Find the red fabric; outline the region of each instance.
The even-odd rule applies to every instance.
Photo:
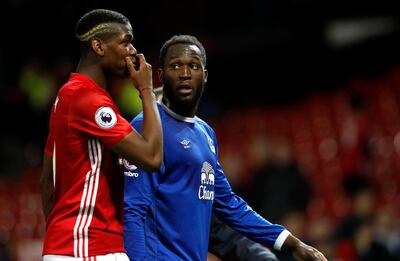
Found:
[[[107,147],[121,140],[132,131],[131,125],[121,117],[114,103],[106,91],[100,88],[95,82],[83,75],[77,74],[72,74],[69,80],[60,90],[51,112],[49,136],[45,150],[47,155],[53,156],[53,161],[55,173],[55,188],[54,193],[55,203],[49,215],[46,226],[43,254],[56,254],[83,257],[99,255],[115,252],[125,252],[123,244],[123,175],[116,172],[117,158]]]

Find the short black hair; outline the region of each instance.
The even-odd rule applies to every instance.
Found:
[[[105,9],[95,9],[88,12],[81,17],[78,21],[75,28],[75,35],[80,36],[86,33],[96,26],[103,23],[111,23],[113,22],[123,24],[129,24],[129,19],[122,14],[116,11]]]
[[[160,62],[160,66],[164,67],[165,58],[168,48],[176,44],[182,44],[195,45],[200,49],[201,53],[201,61],[203,64],[205,68],[206,66],[206,60],[207,60],[206,56],[206,52],[204,47],[200,41],[194,36],[190,35],[175,35],[165,42],[160,50],[160,56],[159,58]]]

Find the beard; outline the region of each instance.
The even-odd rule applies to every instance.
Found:
[[[190,95],[190,97],[183,97],[176,92],[175,89],[169,82],[165,81],[163,85],[164,92],[164,96],[168,102],[170,109],[179,114],[183,116],[191,116],[192,112],[196,113],[197,107],[204,91],[205,86],[205,82],[203,80],[197,89],[193,89],[193,94]]]

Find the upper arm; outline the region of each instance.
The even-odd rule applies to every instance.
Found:
[[[41,181],[44,182],[48,181],[53,182],[53,168],[52,157],[48,156],[45,152],[43,159],[42,172],[41,177]]]
[[[97,138],[117,154],[122,157],[125,158],[134,164],[146,170],[153,170],[157,167],[154,158],[154,149],[150,143],[140,133],[133,129],[130,123],[121,116],[117,108],[111,98],[107,96],[93,92],[85,91],[76,95],[75,101],[71,107],[68,120],[73,131],[83,133]]]
[[[141,135],[137,133],[138,132],[134,130],[120,141],[110,147],[113,151],[124,158],[128,159],[131,162],[138,167],[148,171],[159,170],[156,168],[154,168],[148,164],[149,160],[149,156],[151,152],[147,142]]]
[[[125,138],[132,130],[132,126],[120,114],[115,104],[111,99],[111,98],[103,94],[88,90],[84,90],[74,94],[74,102],[70,104],[70,106],[67,120],[72,131],[76,133],[81,133],[98,138],[103,143],[109,147]]]
[[[40,179],[41,196],[43,212],[46,220],[53,206],[53,194],[54,190],[53,177],[53,168],[52,157],[48,156],[45,152],[43,159],[42,171]]]
[[[154,150],[149,144],[147,140],[140,134],[138,133],[142,131],[143,122],[142,113],[131,122],[131,126],[133,127],[133,131],[120,141],[112,146],[111,147],[112,150],[126,159],[131,163],[140,168],[146,171],[158,171],[160,166],[157,164],[152,163],[155,157]]]
[[[49,182],[53,183],[53,161],[52,163],[53,158],[54,142],[54,137],[52,132],[49,132],[45,149],[43,157],[42,169],[41,178],[41,183],[45,182]]]

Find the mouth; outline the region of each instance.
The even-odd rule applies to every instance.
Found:
[[[188,95],[192,92],[192,88],[189,84],[185,83],[181,83],[183,84],[179,84],[177,87],[178,92],[183,95]]]

